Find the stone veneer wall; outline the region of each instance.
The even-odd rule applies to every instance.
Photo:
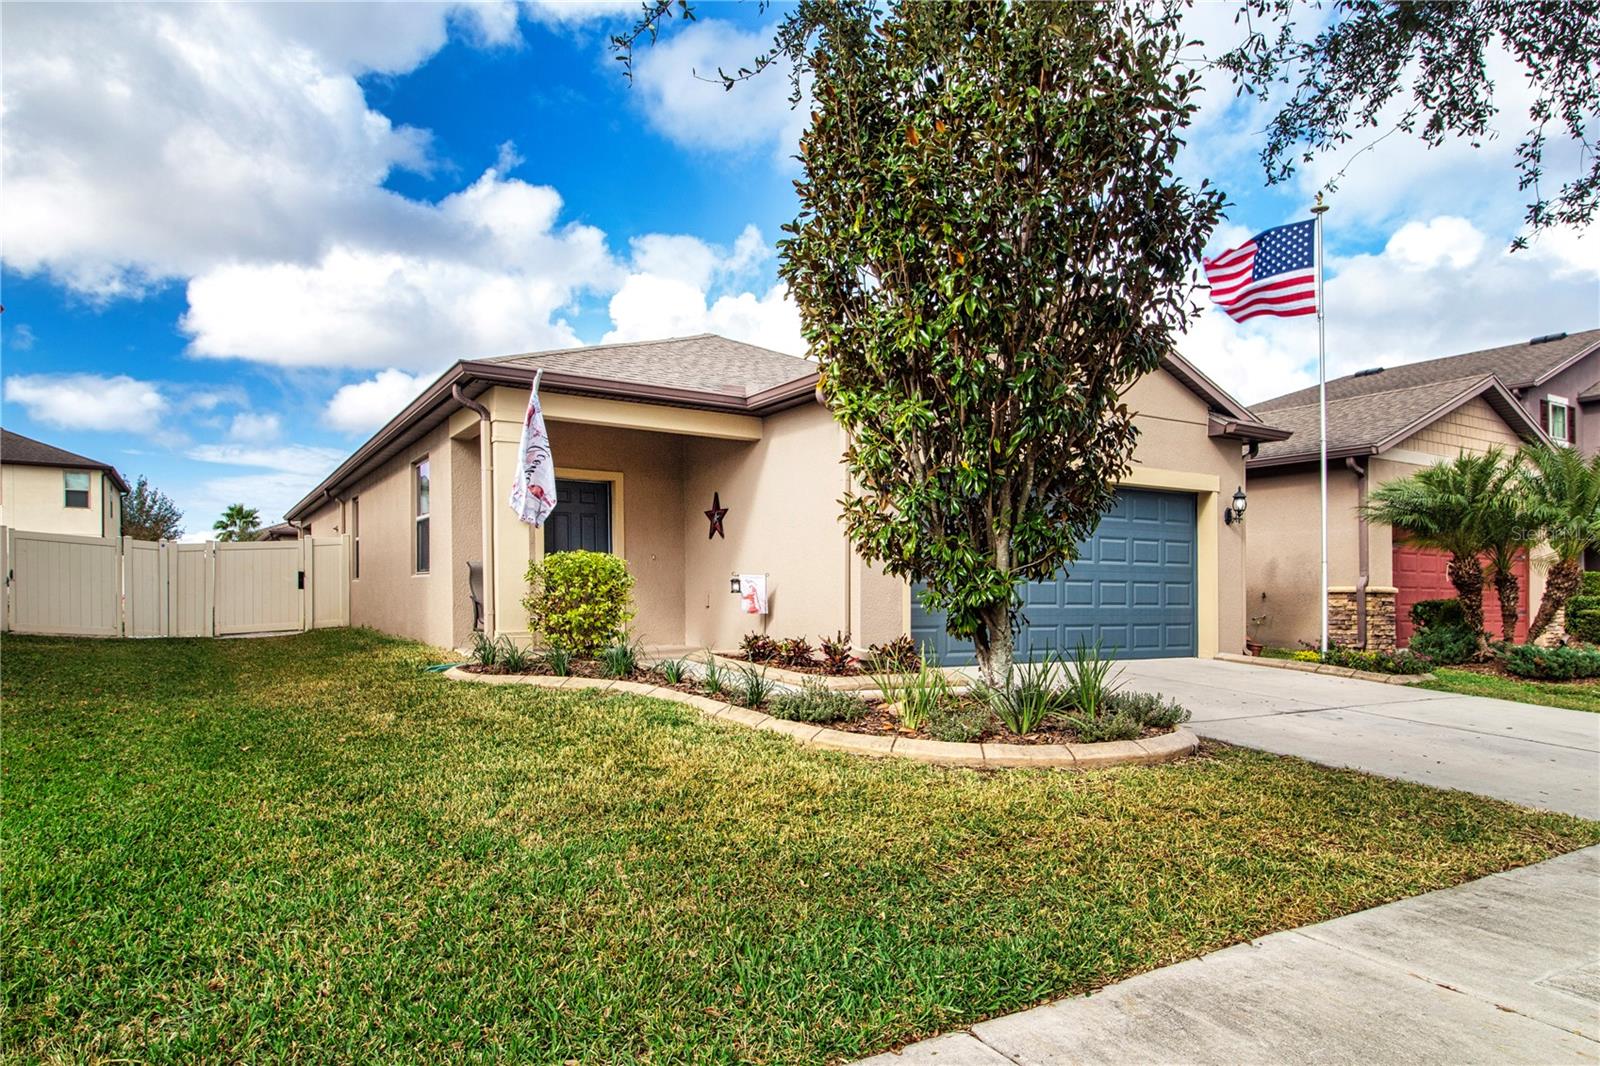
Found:
[[[1367,590],[1367,650],[1380,651],[1394,651],[1396,646],[1395,625],[1395,588],[1374,587]],[[1352,648],[1359,647],[1357,595],[1353,587],[1335,587],[1329,589],[1329,643]]]

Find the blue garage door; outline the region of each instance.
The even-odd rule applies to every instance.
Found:
[[[1052,578],[1027,584],[1023,590],[1023,626],[1018,638],[1017,659],[1029,660],[1049,649],[1068,654],[1081,640],[1091,647],[1098,638],[1104,651],[1126,659],[1196,655],[1196,614],[1195,573],[1196,507],[1193,495],[1125,489],[1091,537],[1080,546],[1079,560]],[[923,608],[919,587],[913,590],[912,635],[926,649],[932,648],[942,665],[968,665],[974,661],[972,645],[947,636],[943,615]]]

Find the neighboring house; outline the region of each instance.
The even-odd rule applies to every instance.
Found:
[[[1452,596],[1444,553],[1413,547],[1385,526],[1362,523],[1357,510],[1371,488],[1459,454],[1547,439],[1543,430],[1590,455],[1600,446],[1600,408],[1594,401],[1600,370],[1600,330],[1536,338],[1532,341],[1391,368],[1373,368],[1328,382],[1330,640],[1349,646],[1406,647],[1411,633],[1409,609],[1417,600]],[[1257,415],[1293,432],[1288,441],[1267,443],[1247,463],[1250,481],[1251,562],[1247,586],[1252,635],[1266,644],[1290,646],[1319,637],[1318,390],[1314,386],[1254,405]],[[1539,603],[1547,560],[1537,552],[1531,566],[1524,561],[1517,637],[1524,638],[1531,604]],[[1499,635],[1499,612],[1492,593],[1486,599],[1486,623]]]
[[[0,523],[16,530],[112,538],[121,534],[121,495],[130,488],[113,466],[70,452],[5,429],[0,429]]]
[[[817,400],[815,363],[719,337],[706,335],[458,362],[286,514],[288,521],[352,538],[351,620],[443,646],[464,647],[473,632],[468,565],[481,565],[490,631],[526,638],[525,574],[530,560],[571,547],[611,551],[625,557],[637,581],[635,633],[654,647],[730,647],[752,630],[812,637],[848,630],[859,648],[915,631],[941,645],[947,663],[961,660],[905,582],[885,575],[855,555],[840,525],[838,501],[847,489],[844,432]],[[1120,502],[1071,575],[1027,588],[1025,645],[1071,647],[1079,636],[1134,655],[1204,655],[1240,648],[1244,638],[1244,561],[1241,529],[1223,522],[1228,500],[1244,479],[1243,452],[1254,442],[1282,438],[1183,361],[1174,359],[1127,392],[1142,435]],[[508,504],[530,382],[542,367],[541,394],[557,468],[559,504],[546,528],[519,524]],[[729,580],[740,573],[767,575],[770,616],[743,615]],[[727,511],[724,537],[713,536],[706,516],[716,497]]]
[[[269,542],[295,540],[301,539],[301,533],[298,527],[288,522],[283,522],[260,529],[257,533],[255,540]]]

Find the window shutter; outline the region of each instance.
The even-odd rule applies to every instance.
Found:
[[[1576,428],[1578,408],[1569,404],[1566,411],[1567,433],[1567,439],[1569,444],[1576,444]]]
[[[1539,421],[1541,430],[1548,434],[1550,428],[1549,421],[1549,402],[1546,400],[1540,400],[1539,405]]]

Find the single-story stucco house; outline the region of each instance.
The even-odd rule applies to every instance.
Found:
[[[1414,546],[1386,526],[1363,522],[1359,508],[1371,489],[1467,451],[1478,455],[1496,445],[1511,451],[1523,443],[1551,441],[1591,453],[1600,445],[1600,410],[1582,397],[1600,388],[1600,329],[1582,333],[1546,335],[1533,340],[1390,368],[1371,368],[1328,382],[1329,584],[1330,640],[1344,645],[1389,649],[1410,643],[1410,607],[1421,599],[1453,597],[1446,553]],[[1289,440],[1265,443],[1247,463],[1250,481],[1251,561],[1247,585],[1252,636],[1266,644],[1294,647],[1298,641],[1316,642],[1319,634],[1318,390],[1314,386],[1253,405],[1257,416],[1293,432]],[[1542,596],[1549,549],[1536,549],[1518,568],[1522,587],[1517,639],[1524,639],[1531,612]],[[1499,613],[1490,589],[1484,620],[1493,635],[1500,636]]]
[[[885,575],[854,553],[837,518],[846,483],[844,432],[817,399],[815,363],[722,337],[700,336],[458,361],[285,515],[315,535],[349,534],[352,539],[351,621],[452,648],[467,645],[474,629],[468,565],[482,563],[487,630],[526,639],[525,574],[530,559],[571,547],[613,551],[626,559],[636,579],[636,636],[654,647],[730,647],[751,630],[812,638],[847,630],[859,648],[909,633],[943,633],[905,581]],[[1285,434],[1265,424],[1179,358],[1131,386],[1125,399],[1138,413],[1139,443],[1118,504],[1070,575],[1028,587],[1024,647],[1073,646],[1079,635],[1130,656],[1201,655],[1241,649],[1245,635],[1243,530],[1223,517],[1243,478],[1246,451]],[[542,370],[541,395],[557,470],[560,506],[542,530],[519,523],[508,504],[530,382]],[[744,615],[729,579],[739,574],[767,574],[769,616]],[[716,499],[726,511],[722,536],[713,535],[706,515]],[[959,662],[963,650],[940,644],[944,662]]]
[[[120,537],[122,496],[130,487],[114,466],[5,429],[0,429],[0,525],[25,531],[95,537]]]

